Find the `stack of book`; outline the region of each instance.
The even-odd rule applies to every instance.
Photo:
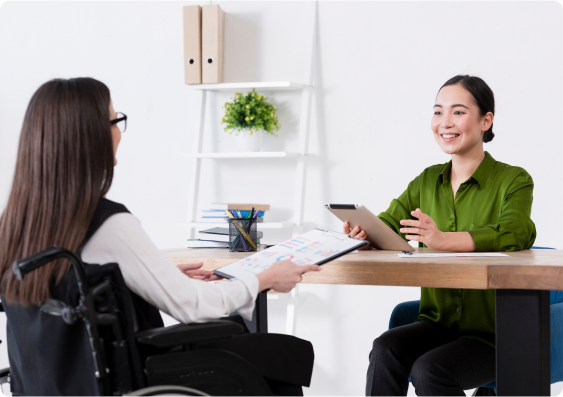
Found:
[[[238,211],[240,213],[240,217],[245,218],[253,210],[259,212],[256,222],[260,223],[264,221],[264,212],[270,209],[270,204],[257,204],[223,203],[211,203],[210,209],[202,210],[200,222],[205,223],[228,223],[228,216],[225,211],[228,210]]]
[[[229,227],[216,227],[209,229],[200,231],[198,234],[199,239],[188,239],[188,248],[229,248]],[[257,234],[258,243],[260,243],[259,239],[263,237],[263,232],[258,231]]]

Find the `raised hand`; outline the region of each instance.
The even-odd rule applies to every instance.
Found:
[[[420,220],[401,220],[400,224],[404,226],[411,226],[409,227],[401,228],[399,232],[407,234],[405,237],[409,240],[422,242],[429,248],[433,250],[447,250],[447,238],[446,233],[440,231],[432,218],[424,213],[418,208],[416,210],[411,212],[411,215]]]

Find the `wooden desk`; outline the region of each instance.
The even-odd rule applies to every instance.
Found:
[[[303,283],[320,284],[376,285],[474,289],[496,289],[496,344],[497,366],[497,395],[550,395],[549,290],[563,290],[563,250],[531,250],[507,253],[510,257],[399,258],[395,252],[370,250],[344,256],[324,265],[322,271],[304,274]],[[231,253],[222,249],[198,250],[166,250],[165,254],[175,263],[204,262],[204,269],[212,270],[250,255],[245,253]],[[257,303],[256,322],[267,326],[265,299]],[[416,252],[429,252],[426,248]]]

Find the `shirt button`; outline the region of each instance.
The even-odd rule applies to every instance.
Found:
[[[458,312],[460,311],[459,307],[455,310]]]

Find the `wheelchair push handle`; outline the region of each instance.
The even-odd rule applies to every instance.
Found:
[[[21,281],[27,274],[56,259],[65,258],[71,262],[77,276],[79,284],[79,288],[83,296],[87,295],[89,290],[84,269],[83,264],[79,257],[74,253],[66,249],[55,246],[21,259],[14,261],[12,267],[13,272],[16,278]]]
[[[48,263],[52,261],[60,258],[65,250],[55,245],[52,247],[37,253],[21,259],[14,261],[12,266],[13,272],[17,279],[21,281],[27,274]]]

